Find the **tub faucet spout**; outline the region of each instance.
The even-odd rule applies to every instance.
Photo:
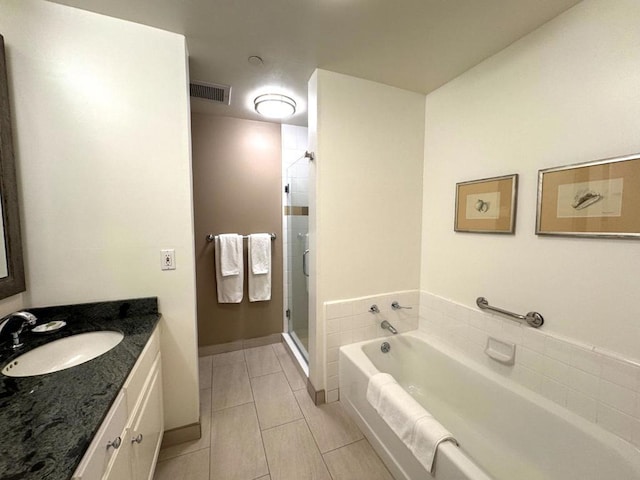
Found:
[[[380,325],[382,329],[386,329],[390,331],[392,334],[396,334],[398,333],[397,329],[390,324],[387,320],[383,320]]]

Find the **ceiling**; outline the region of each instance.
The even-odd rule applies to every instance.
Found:
[[[307,81],[317,67],[426,94],[454,78],[576,4],[581,0],[54,0],[60,3],[186,35],[190,58],[190,80],[231,85],[231,105],[227,106],[192,98],[192,111],[262,120],[253,110],[252,99],[261,92],[284,93],[293,97],[299,105],[298,112],[284,123],[307,125]],[[247,59],[252,55],[260,56],[264,62],[262,66],[252,66]]]

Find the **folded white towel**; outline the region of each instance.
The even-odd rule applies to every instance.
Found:
[[[397,383],[393,384],[391,383],[384,386],[381,391],[378,412],[383,419],[391,429],[405,444],[409,444],[413,430],[417,420],[429,414],[412,396]]]
[[[220,247],[219,255],[220,261],[220,270],[223,277],[239,275],[243,260],[243,251],[242,238],[237,234],[222,234],[218,236]],[[240,237],[240,242],[238,242],[238,237]]]
[[[218,303],[241,303],[243,296],[243,285],[244,277],[243,256],[239,255],[238,274],[226,276],[222,276],[221,268],[220,235],[215,240],[215,266]],[[236,235],[236,247],[242,253],[243,241],[242,236]]]
[[[266,233],[262,233],[258,234],[251,234],[249,237],[249,256],[252,273],[257,275],[269,273],[271,266],[271,235]]]
[[[386,373],[377,373],[370,377],[367,388],[366,396],[367,400],[377,412],[379,406],[380,396],[382,388],[386,385],[392,383],[397,383],[394,378],[390,374]]]
[[[255,256],[256,260],[256,270],[263,273],[255,273],[253,262],[248,270],[248,289],[250,302],[267,301],[271,300],[271,238],[269,234],[253,234],[249,236],[248,253],[250,263]]]
[[[430,474],[433,471],[434,461],[439,444],[444,441],[451,441],[458,445],[454,437],[432,416],[426,415],[416,421],[408,446],[410,450],[416,458]]]

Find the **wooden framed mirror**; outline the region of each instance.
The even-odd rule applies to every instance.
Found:
[[[11,118],[9,105],[8,86],[5,57],[4,38],[0,34],[0,208],[1,212],[0,219],[1,223],[0,236],[0,300],[26,290],[25,281],[17,188],[15,163],[12,143]]]

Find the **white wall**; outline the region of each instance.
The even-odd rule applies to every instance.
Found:
[[[426,119],[421,289],[472,307],[477,296],[486,296],[493,304],[522,313],[538,309],[545,317],[545,330],[640,359],[640,326],[637,309],[640,244],[634,241],[543,237],[534,235],[538,169],[640,152],[640,27],[640,4],[635,0],[586,0],[496,55],[426,97]],[[520,174],[516,236],[453,233],[455,182],[513,173]]]
[[[309,287],[314,290],[316,310],[315,334],[324,339],[324,302],[396,291],[417,289],[419,284],[424,117],[424,96],[377,83],[318,69],[310,81],[309,110],[310,147],[318,156],[311,169],[315,176],[316,204],[311,203],[310,230],[311,266],[316,278]],[[319,388],[318,382],[322,377],[311,365],[312,383]],[[324,345],[317,342],[316,363],[321,364]],[[312,108],[312,100],[317,94],[317,107]]]
[[[0,30],[5,37],[22,216],[23,238],[26,254],[27,294],[23,294],[25,307],[149,296],[157,296],[163,317],[163,362],[167,430],[199,421],[198,400],[195,297],[188,84],[185,40],[182,36],[46,2],[31,0],[7,0],[0,2]],[[164,272],[160,271],[160,248],[175,248],[177,270]]]

